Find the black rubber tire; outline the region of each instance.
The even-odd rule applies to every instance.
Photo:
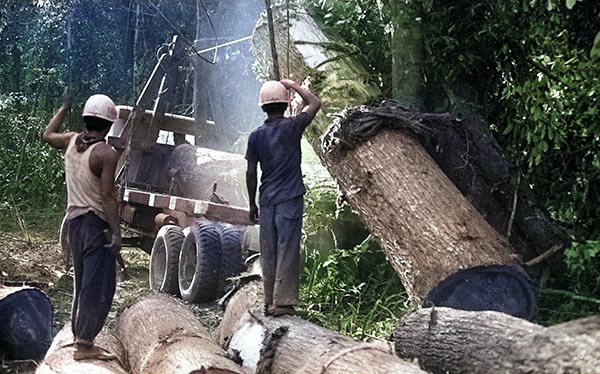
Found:
[[[149,275],[149,283],[151,289],[167,293],[178,297],[180,296],[178,280],[178,271],[179,257],[184,239],[184,235],[180,227],[173,225],[164,225],[158,232],[153,244],[151,253]]]
[[[220,237],[222,252],[219,279],[217,286],[217,297],[222,296],[227,290],[228,283],[227,279],[233,277],[237,276],[246,269],[242,253],[241,233],[240,229],[228,224],[220,224]]]
[[[180,293],[183,300],[195,303],[200,303],[214,300],[216,297],[216,291],[219,277],[221,258],[221,249],[218,225],[210,222],[197,222],[185,237],[180,254],[178,276]]]
[[[72,265],[71,256],[71,251],[69,241],[68,230],[68,226],[67,215],[65,215],[61,223],[59,234],[59,240],[62,253],[63,262],[66,270],[70,269]]]

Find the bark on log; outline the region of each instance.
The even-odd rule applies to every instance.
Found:
[[[220,327],[220,341],[225,342],[231,355],[238,357],[244,367],[257,374],[286,374],[290,373],[305,374],[324,374],[393,373],[412,374],[425,373],[415,365],[399,359],[393,355],[392,347],[385,343],[362,343],[298,318],[287,316],[274,318],[261,316],[260,311],[256,314],[247,311],[260,309],[263,302],[261,293],[263,280],[255,278],[244,284],[227,303],[226,312]]]
[[[209,332],[201,323],[189,308],[179,301],[165,294],[158,294],[145,297],[126,309],[118,318],[117,327],[118,335],[125,349],[131,370],[133,374],[192,373],[237,374],[242,372],[239,366],[225,357],[225,353],[212,338]]]
[[[571,373],[588,374],[597,373],[600,360],[600,316],[570,322],[566,324],[547,328],[498,312],[469,312],[443,308],[419,310],[403,319],[393,335],[396,352],[403,359],[418,359],[423,368],[435,374],[449,373],[458,374],[564,374]]]
[[[119,340],[110,332],[105,327],[95,339],[95,344],[108,352],[116,355],[119,359],[110,361],[96,360],[92,360],[74,361],[73,356],[75,349],[73,345],[73,336],[70,323],[67,323],[54,339],[41,365],[36,369],[36,374],[68,374],[75,373],[98,374],[125,374],[129,371],[124,367],[125,359],[125,354]]]
[[[218,203],[247,208],[248,204],[247,190],[245,183],[246,162],[243,156],[194,146],[190,144],[181,144],[176,147],[171,154],[167,166],[167,176],[171,181],[171,187],[173,194],[188,198],[210,201]]]
[[[42,358],[52,343],[52,307],[49,299],[42,291],[31,287],[8,287],[0,284],[0,353],[6,360],[23,360],[30,359],[37,360]]]
[[[414,298],[421,299],[448,277],[467,269],[488,265],[512,263],[518,259],[510,246],[483,218],[440,169],[415,139],[404,132],[387,130],[367,140],[356,148],[340,154],[330,153],[325,159],[328,170],[338,182],[345,196],[371,230],[380,240],[389,260],[400,276],[407,291]],[[527,305],[523,314],[529,314],[533,305]]]

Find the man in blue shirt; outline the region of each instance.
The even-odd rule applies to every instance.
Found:
[[[316,96],[293,81],[289,80],[265,82],[260,91],[259,105],[267,115],[266,121],[249,135],[246,157],[248,164],[246,178],[250,201],[250,218],[254,223],[260,222],[260,239],[265,299],[265,314],[276,316],[294,313],[294,306],[298,304],[298,298],[300,271],[300,248],[303,208],[303,196],[306,191],[302,180],[300,144],[303,132],[313,119],[321,106],[321,102]],[[303,100],[305,105],[301,113],[290,118],[284,115],[289,103],[290,89],[298,93]],[[262,175],[259,193],[260,217],[256,199],[258,162],[260,163]]]

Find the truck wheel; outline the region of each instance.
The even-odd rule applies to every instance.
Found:
[[[247,269],[242,255],[241,233],[239,229],[231,225],[223,224],[220,227],[220,236],[222,252],[219,280],[217,287],[217,297],[221,296],[225,293],[227,286],[227,279],[238,275]]]
[[[67,216],[66,213],[61,223],[59,235],[59,240],[62,253],[62,256],[66,271],[70,269],[72,264],[71,261],[71,251],[69,242],[68,227]]]
[[[198,303],[214,300],[219,276],[221,257],[221,250],[218,226],[216,224],[208,222],[197,222],[192,229],[189,234],[185,236],[179,259],[179,288],[183,300],[191,302]]]
[[[181,227],[173,225],[164,225],[158,232],[153,244],[151,253],[149,277],[150,288],[156,290],[168,293],[179,297],[178,272],[179,257],[184,237]]]

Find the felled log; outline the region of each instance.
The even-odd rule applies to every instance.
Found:
[[[425,131],[419,121],[408,121],[403,129],[383,130],[352,149],[344,149],[347,138],[343,137],[344,125],[338,122],[325,137],[326,163],[328,169],[338,182],[345,196],[371,230],[380,240],[390,262],[400,276],[410,296],[420,300],[426,299],[435,305],[450,306],[462,309],[476,310],[491,309],[505,312],[525,318],[532,318],[535,308],[534,294],[526,274],[514,263],[519,259],[506,240],[488,224],[473,206],[438,167],[435,162],[409,132]],[[435,118],[435,115],[422,115],[421,121]],[[464,300],[466,295],[474,295],[468,300]]]
[[[95,339],[95,345],[101,348],[107,352],[115,355],[118,358],[114,360],[87,360],[77,361],[73,359],[73,354],[75,350],[73,343],[73,336],[70,323],[67,323],[54,339],[43,361],[37,369],[35,374],[68,374],[75,373],[98,374],[124,374],[129,372],[124,366],[125,358],[123,348],[117,338],[110,332],[105,327]]]
[[[392,373],[415,374],[424,372],[415,365],[394,356],[391,347],[385,343],[362,343],[298,318],[289,316],[275,317],[264,317],[258,312],[252,313],[247,310],[257,310],[262,303],[262,279],[256,278],[245,283],[227,303],[225,315],[220,327],[220,340],[225,342],[231,355],[235,355],[244,367],[257,374],[285,374],[289,373],[306,374],[327,374]]]
[[[494,229],[508,238],[510,243],[525,260],[532,259],[556,246],[564,248],[568,242],[568,238],[563,228],[549,217],[549,214],[533,204],[532,193],[528,183],[520,178],[519,168],[505,154],[491,132],[490,127],[478,116],[472,115],[460,121],[454,121],[449,116],[436,121],[430,121],[426,124],[432,131],[425,137],[417,139],[441,169],[476,208]],[[370,108],[360,115],[363,121],[379,114],[390,114],[412,116],[411,111],[397,103],[387,102],[375,108]]]
[[[194,146],[186,143],[177,146],[170,155],[167,167],[167,176],[171,182],[171,190],[173,194],[188,198],[209,201],[241,207],[248,208],[248,199],[245,184],[246,163],[243,156]]]
[[[397,355],[405,359],[417,359],[423,368],[435,374],[449,373],[458,374],[490,374],[494,373],[511,374],[562,374],[573,373],[588,374],[597,373],[600,356],[600,316],[570,322],[566,324],[547,328],[498,312],[471,312],[442,308],[418,310],[402,320],[392,337],[395,345]]]
[[[192,373],[237,374],[242,372],[239,366],[225,357],[225,353],[212,338],[209,332],[202,324],[189,308],[179,301],[165,294],[158,294],[145,297],[123,311],[117,321],[117,333],[124,347],[133,374]]]
[[[37,360],[42,358],[52,343],[52,307],[49,299],[41,290],[31,287],[8,287],[0,284],[0,353],[6,360],[23,360],[30,359]]]
[[[223,317],[218,329],[218,338],[220,346],[226,346],[228,341],[234,334],[242,317],[249,312],[254,315],[264,315],[264,292],[261,275],[262,271],[260,263],[260,256],[256,256],[248,259],[248,271],[244,273],[234,281],[232,289],[220,302],[226,306]]]

